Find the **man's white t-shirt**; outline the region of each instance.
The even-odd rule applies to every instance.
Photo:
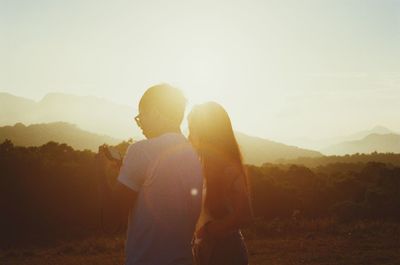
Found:
[[[176,133],[167,133],[158,137],[137,142],[129,146],[127,151],[117,180],[138,193],[137,201],[129,216],[127,238],[125,249],[126,255],[126,265],[187,265],[192,264],[191,242],[196,222],[200,213],[202,197],[202,183],[203,179],[200,161],[194,149],[183,135]]]

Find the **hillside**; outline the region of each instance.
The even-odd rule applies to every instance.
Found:
[[[360,140],[371,134],[385,134],[396,133],[396,132],[384,126],[378,125],[370,129],[360,131],[347,135],[332,137],[316,139],[310,138],[305,136],[292,139],[288,139],[288,142],[292,145],[308,149],[317,150],[325,154],[324,151],[333,146],[344,142]]]
[[[243,154],[244,162],[248,164],[261,165],[266,162],[274,162],[280,159],[293,159],[301,157],[320,157],[324,155],[316,151],[305,149],[287,145],[280,143],[257,137],[250,136],[242,133],[236,132],[236,136],[240,147]]]
[[[392,133],[386,134],[379,134],[375,133],[366,136],[360,140],[348,141],[343,142],[329,147],[321,151],[325,154],[339,155],[359,153],[364,153],[379,152],[384,153],[389,152],[396,153],[400,153],[400,135]]]
[[[50,141],[54,141],[60,143],[65,143],[71,146],[75,149],[83,150],[84,149],[88,149],[93,151],[97,151],[99,145],[104,143],[111,144],[116,144],[122,141],[114,138],[85,131],[79,128],[75,125],[63,122],[53,122],[55,123],[37,124],[26,126],[22,123],[18,123],[13,126],[8,126],[0,127],[0,143],[7,139],[11,140],[16,146],[40,146]]]
[[[0,103],[1,107],[0,118],[0,126],[9,125],[13,125],[17,123],[32,124],[57,122],[60,121],[75,124],[84,130],[112,136],[120,139],[141,137],[141,133],[132,119],[136,114],[136,109],[125,105],[120,105],[104,99],[92,96],[80,96],[58,93],[49,93],[41,100],[37,102],[22,97],[18,97],[7,93],[0,93]]]
[[[64,122],[53,122],[55,123],[37,124],[26,126],[22,123],[18,123],[13,126],[8,126],[0,127],[0,143],[9,138],[15,145],[26,146],[39,146],[48,142],[53,141],[61,143],[66,143],[76,149],[88,149],[96,151],[98,146],[104,143],[111,144],[116,144],[122,141],[105,135],[101,135],[85,131],[75,125]],[[243,154],[244,162],[248,164],[260,165],[266,162],[273,162],[280,159],[293,159],[301,157],[321,157],[322,155],[318,152],[299,148],[256,137],[250,136],[237,132],[236,136]]]

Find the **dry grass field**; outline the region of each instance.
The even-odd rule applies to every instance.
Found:
[[[295,222],[278,221],[263,223],[259,222],[244,232],[250,255],[250,265],[295,265],[299,264],[320,265],[353,265],[357,264],[362,265],[400,264],[400,223],[358,221],[350,224],[339,224],[330,220]],[[108,265],[123,264],[123,250],[124,242],[123,237],[97,237],[78,241],[60,242],[52,246],[39,248],[31,247],[1,250],[0,259],[0,265],[83,265],[97,264]]]

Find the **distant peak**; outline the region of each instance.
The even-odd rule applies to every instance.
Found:
[[[387,133],[391,133],[392,131],[386,127],[379,125],[378,125],[374,127],[370,130],[374,133],[380,133],[382,134]]]
[[[25,128],[26,127],[25,124],[24,124],[20,122],[16,123],[15,123],[14,127],[21,128]]]
[[[61,102],[59,103],[72,102],[82,102],[86,103],[90,102],[104,104],[114,104],[118,105],[117,103],[113,103],[113,102],[105,98],[103,98],[91,95],[81,95],[73,94],[58,92],[49,92],[42,98],[41,102],[49,103],[56,103]]]
[[[15,95],[7,92],[1,92],[0,90],[0,97],[14,98],[27,99],[25,98],[24,98],[20,96]]]
[[[384,139],[393,138],[397,138],[400,136],[394,133],[389,133],[385,134],[379,133],[372,133],[368,135],[362,140],[371,139]]]
[[[6,92],[1,92],[0,90],[0,96],[7,96],[18,97],[10,93]]]
[[[5,101],[7,101],[6,102],[11,100],[14,101],[19,100],[17,101],[29,103],[34,103],[35,101],[31,99],[16,95],[6,92],[1,92],[0,90],[0,100]]]
[[[77,96],[72,94],[68,94],[59,92],[52,92],[48,93],[43,97],[41,101],[43,101],[51,99],[57,99],[64,98],[62,99],[69,98],[75,98],[79,96]]]

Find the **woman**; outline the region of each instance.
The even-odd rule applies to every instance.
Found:
[[[189,139],[199,154],[203,167],[204,174],[203,205],[199,219],[196,226],[193,248],[194,260],[197,265],[244,265],[248,264],[247,251],[241,233],[239,229],[249,223],[252,217],[249,196],[247,176],[243,165],[240,151],[232,129],[230,118],[222,106],[214,102],[209,102],[194,107],[188,117],[189,129]]]

